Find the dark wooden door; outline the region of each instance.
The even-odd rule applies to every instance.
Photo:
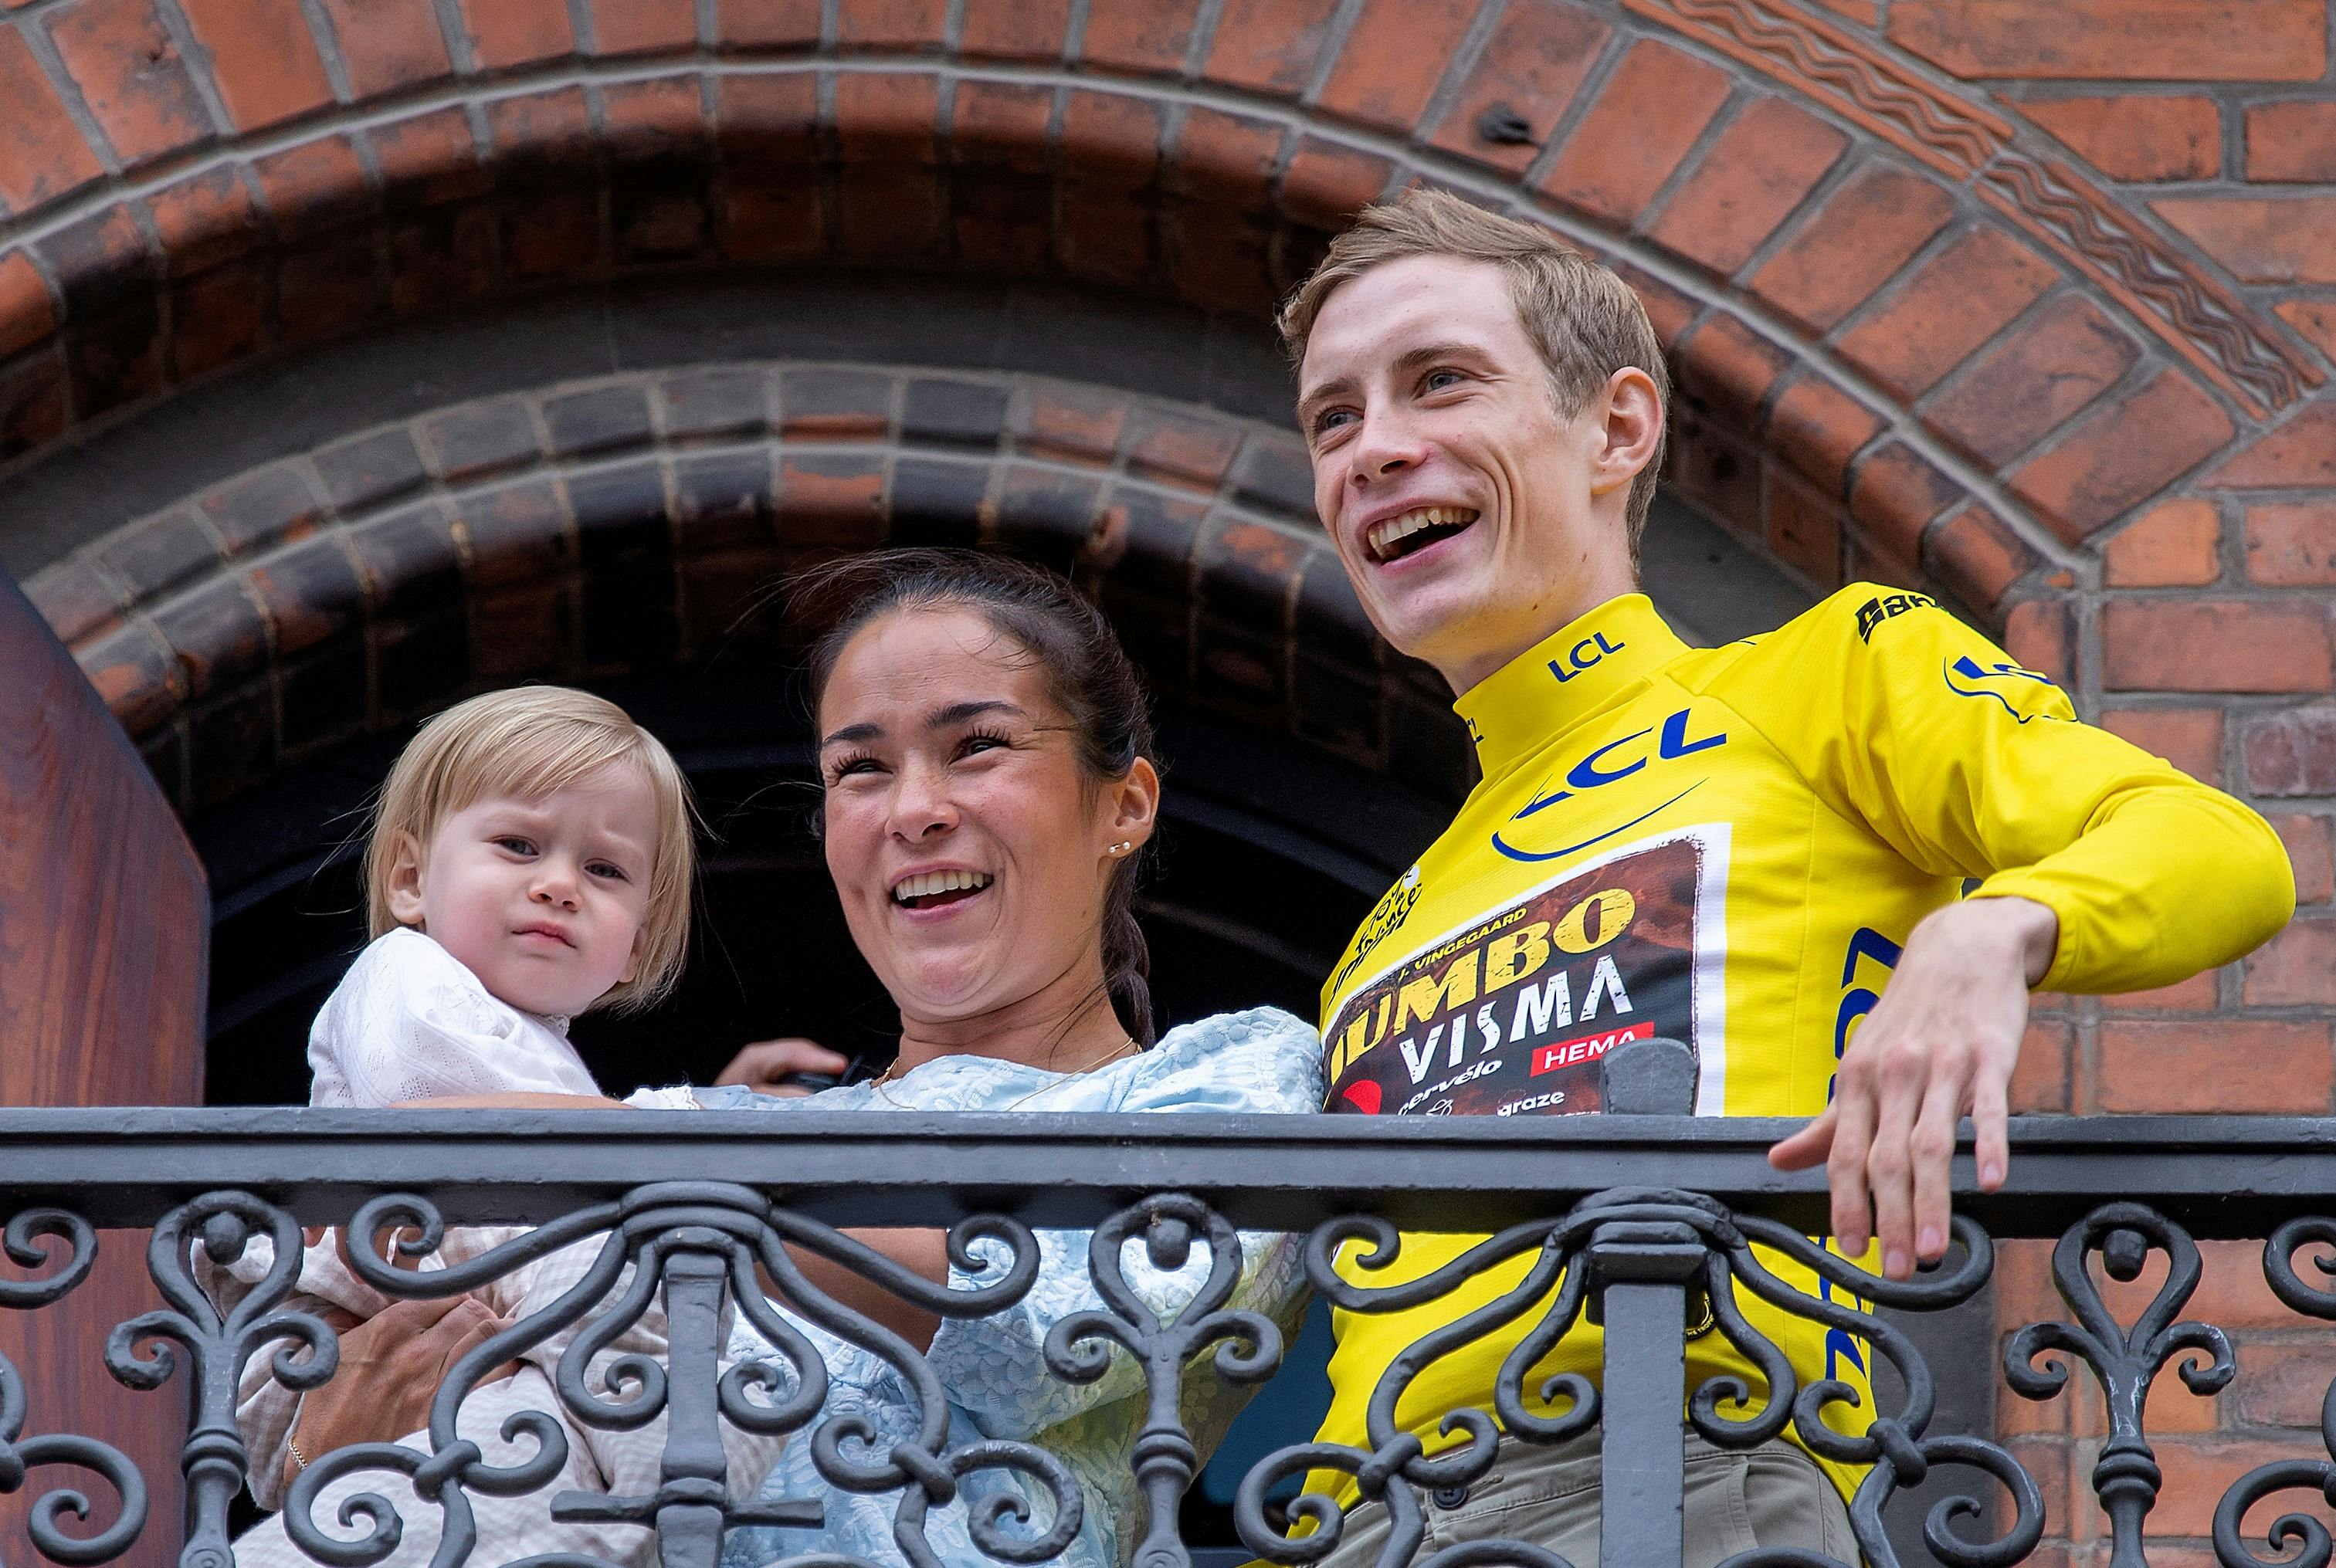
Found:
[[[161,789],[80,669],[5,574],[0,574],[0,1104],[122,1106],[200,1103],[209,903],[203,870]],[[154,1568],[174,1561],[181,1521],[177,1453],[186,1427],[183,1377],[158,1392],[134,1393],[113,1381],[102,1362],[106,1332],[118,1321],[161,1303],[144,1272],[144,1233],[102,1232],[93,1275],[61,1304],[30,1315],[0,1311],[0,1348],[23,1375],[29,1396],[25,1434],[71,1430],[100,1437],[123,1450],[147,1475],[154,1517],[128,1562]],[[25,1490],[34,1495],[67,1483],[92,1491],[97,1524],[113,1517],[104,1483],[75,1470],[34,1470]],[[0,1561],[30,1560],[21,1495],[0,1505]]]

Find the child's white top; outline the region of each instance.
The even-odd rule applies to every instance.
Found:
[[[470,1094],[541,1092],[598,1096],[599,1089],[565,1036],[569,1020],[529,1014],[494,998],[469,969],[426,934],[402,927],[373,942],[360,953],[321,1010],[310,1031],[311,1105],[322,1108],[384,1108],[401,1101]],[[258,1458],[248,1478],[263,1507],[280,1507],[285,1444],[298,1407],[298,1395],[275,1380],[270,1356],[258,1355],[247,1363],[239,1386],[238,1421],[246,1443]],[[489,1282],[474,1292],[497,1315],[517,1319],[579,1283],[603,1244],[589,1238]],[[296,1292],[280,1305],[300,1311],[328,1303],[369,1319],[390,1303],[341,1261],[336,1240],[328,1234],[305,1247]],[[275,1257],[271,1240],[256,1236],[231,1265],[219,1266],[200,1245],[193,1251],[196,1277],[224,1312],[232,1312],[269,1271]],[[522,1226],[448,1228],[438,1251],[419,1265],[431,1271],[464,1262],[524,1233]],[[663,1354],[665,1328],[660,1306],[605,1350]],[[692,1091],[684,1087],[639,1090],[626,1102],[645,1108],[696,1108]],[[580,1325],[572,1324],[527,1353],[549,1374]]]
[[[402,927],[375,939],[361,953],[315,1020],[310,1037],[311,1106],[380,1108],[404,1101],[475,1094],[526,1092],[599,1095],[600,1089],[567,1039],[568,1019],[529,1014],[492,996],[472,972],[427,934]]]

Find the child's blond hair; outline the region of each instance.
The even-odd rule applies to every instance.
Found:
[[[400,835],[409,835],[423,853],[443,818],[492,794],[533,799],[557,792],[621,764],[639,768],[656,797],[658,828],[634,978],[612,988],[592,1006],[627,1010],[647,1006],[668,993],[680,976],[688,942],[695,865],[695,816],[686,779],[663,745],[615,704],[584,692],[557,686],[526,686],[488,692],[456,704],[427,721],[394,763],[376,800],[364,866],[370,935],[376,939],[401,925],[389,908],[389,887]]]

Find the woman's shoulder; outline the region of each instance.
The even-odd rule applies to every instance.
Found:
[[[1261,1006],[1208,1017],[1173,1027],[1163,1035],[1148,1055],[1205,1056],[1230,1050],[1256,1049],[1294,1051],[1319,1058],[1322,1050],[1319,1031],[1310,1024],[1278,1007]]]
[[[1153,1047],[1128,1063],[1130,1082],[1120,1109],[1236,1109],[1298,1112],[1316,1110],[1321,1103],[1322,1050],[1319,1035],[1312,1026],[1279,1008],[1262,1007],[1214,1015],[1169,1030]]]

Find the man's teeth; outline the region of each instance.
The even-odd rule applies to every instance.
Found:
[[[1396,543],[1432,527],[1455,527],[1473,522],[1478,515],[1475,509],[1455,507],[1430,507],[1418,508],[1375,525],[1368,531],[1368,537],[1372,554],[1382,561],[1392,558]]]
[[[892,895],[896,901],[902,902],[942,893],[966,889],[978,890],[988,886],[993,879],[989,874],[962,870],[949,870],[919,875],[905,879],[893,888]]]

